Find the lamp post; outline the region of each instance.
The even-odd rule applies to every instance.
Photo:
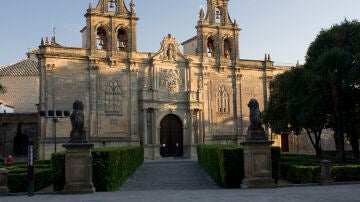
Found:
[[[66,110],[62,111],[63,110],[49,110],[47,111],[41,111],[39,112],[40,116],[47,118],[51,118],[53,123],[53,127],[54,145],[54,151],[56,154],[57,150],[57,140],[56,125],[59,121],[59,119],[64,118],[68,118],[70,116],[70,112]]]

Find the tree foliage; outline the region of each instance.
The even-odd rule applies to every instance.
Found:
[[[335,131],[335,140],[340,157],[345,161],[344,142],[344,133],[350,139],[353,147],[354,156],[359,156],[358,135],[358,129],[360,125],[359,119],[356,113],[359,112],[360,70],[360,23],[357,21],[350,21],[346,20],[339,24],[335,25],[327,30],[322,30],[315,40],[310,46],[307,53],[305,67],[306,71],[311,72],[314,79],[314,83],[313,88],[322,88],[324,97],[327,97],[327,102],[324,102],[331,111],[327,111],[328,116],[330,117],[327,124]]]
[[[318,96],[317,92],[311,89],[309,83],[309,76],[303,68],[295,68],[277,76],[274,80],[270,82],[270,94],[269,105],[267,109],[264,113],[264,121],[269,124],[272,129],[272,131],[278,134],[286,134],[292,132],[299,135],[304,130],[305,130],[317,155],[321,155],[321,133],[325,126],[327,116],[321,111],[323,111],[321,103],[322,101],[322,97]]]
[[[321,153],[320,140],[321,131],[325,128],[331,128],[335,133],[336,147],[343,161],[345,161],[344,142],[344,133],[352,144],[354,155],[359,157],[359,151],[360,113],[360,23],[357,21],[351,21],[345,20],[340,24],[334,25],[329,29],[321,31],[307,51],[306,62],[303,68],[294,69],[286,73],[275,78],[270,85],[270,97],[268,109],[265,113],[265,118],[275,133],[287,133],[291,131],[300,131],[302,128],[306,130],[317,154]]]

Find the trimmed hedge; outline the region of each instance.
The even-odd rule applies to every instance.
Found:
[[[360,181],[360,165],[336,165],[331,167],[331,172],[333,179],[337,182],[356,181]]]
[[[93,181],[96,191],[114,191],[118,189],[122,184],[124,184],[127,178],[133,175],[137,168],[141,166],[144,160],[144,152],[143,147],[115,147],[111,148],[103,148],[93,149],[91,153],[93,158]],[[63,190],[65,183],[65,154],[63,153],[52,154],[53,169],[54,175],[54,191],[59,191]]]
[[[8,177],[8,187],[11,193],[22,192],[27,192],[28,186],[28,178],[27,163],[25,162],[18,162],[14,163],[9,163],[3,164],[0,166],[9,170]],[[50,161],[35,161],[34,163],[35,181],[34,180],[35,187],[34,187],[36,192],[37,191],[41,189],[51,185],[53,180],[52,179],[52,171]]]
[[[338,165],[335,164],[340,162],[340,159],[335,157],[321,157],[306,155],[281,155],[281,176],[290,181],[297,183],[319,183],[321,175],[321,168],[319,165],[320,161],[326,159],[331,161],[335,163],[331,167],[332,178],[337,182],[354,181],[360,181],[360,164],[354,164],[352,163],[359,163],[359,160],[355,159],[346,160],[352,164]]]
[[[243,167],[244,169],[243,154],[243,149],[241,148],[229,148],[224,149],[219,149],[217,154],[219,159],[219,169],[221,186],[225,188],[239,188],[242,180],[244,177],[244,172]]]
[[[244,177],[244,166],[243,151],[242,147],[233,145],[199,145],[197,148],[198,156],[198,160],[200,165],[212,178],[218,185],[224,188],[239,188],[241,184]],[[280,164],[280,147],[272,147],[271,151],[272,155],[273,173],[273,177],[276,183],[278,182],[280,175]]]

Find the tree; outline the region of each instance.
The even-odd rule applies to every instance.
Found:
[[[318,94],[316,90],[310,89],[309,82],[310,78],[303,68],[295,68],[277,76],[274,80],[270,82],[270,96],[268,108],[264,113],[264,121],[269,124],[271,128],[275,133],[282,134],[286,134],[293,132],[298,135],[304,130],[308,136],[315,151],[317,156],[321,156],[321,135],[322,131],[325,127],[327,117],[325,113],[323,113],[324,109],[322,103],[324,98]]]
[[[354,154],[359,152],[358,141],[354,142],[354,139],[358,140],[358,134],[356,130],[359,126],[359,122],[351,116],[358,110],[359,101],[360,71],[359,65],[360,51],[360,23],[357,21],[352,21],[344,20],[341,24],[332,26],[329,30],[322,30],[315,40],[310,46],[307,53],[305,67],[306,71],[310,72],[314,79],[313,88],[320,86],[324,89],[322,93],[328,100],[324,104],[331,110],[326,112],[329,117],[327,124],[335,131],[335,140],[338,152],[343,162],[345,161],[344,142],[345,132],[352,141]]]

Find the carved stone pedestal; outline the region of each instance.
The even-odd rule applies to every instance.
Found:
[[[0,196],[8,195],[9,191],[8,187],[7,186],[8,174],[8,170],[4,169],[5,168],[0,168]]]
[[[65,167],[66,183],[64,188],[63,193],[68,194],[94,193],[95,189],[92,180],[92,162],[91,149],[95,145],[86,143],[69,143],[62,146],[66,148]]]
[[[271,146],[273,143],[273,141],[263,140],[248,140],[242,143],[244,150],[244,172],[245,176],[242,182],[242,188],[270,188],[275,186],[274,180],[272,178],[272,171],[271,150]]]

